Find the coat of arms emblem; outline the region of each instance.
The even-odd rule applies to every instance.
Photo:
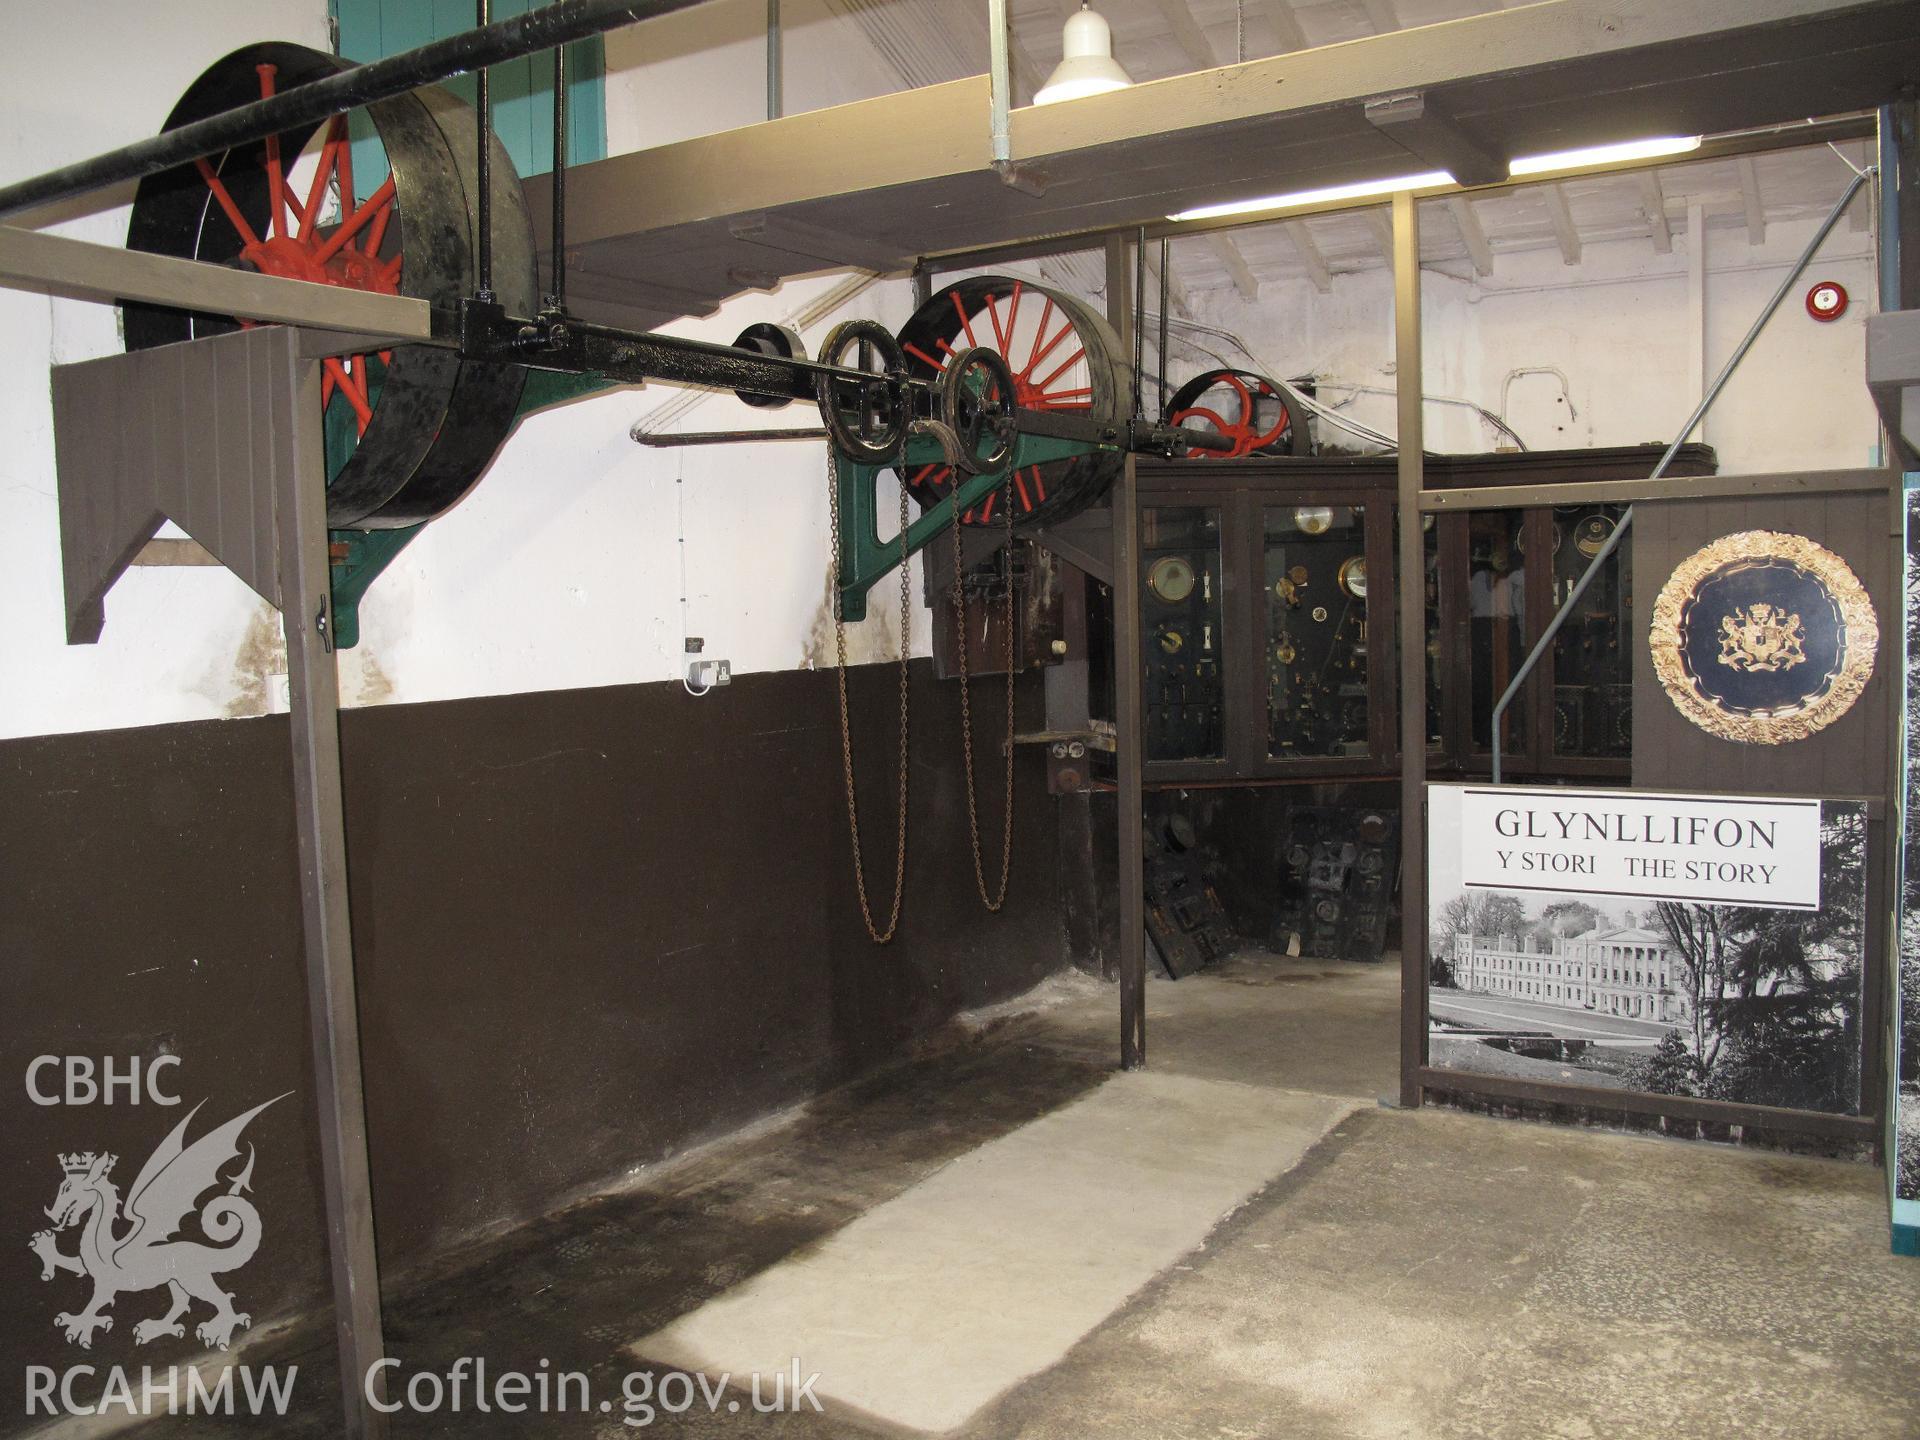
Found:
[[[1656,599],[1649,638],[1655,674],[1674,705],[1694,724],[1723,740],[1776,745],[1804,739],[1838,720],[1852,708],[1872,676],[1879,635],[1875,609],[1863,585],[1844,559],[1805,536],[1755,529],[1726,535],[1694,552],[1676,566]]]
[[[1779,607],[1761,601],[1721,617],[1719,662],[1739,671],[1769,673],[1789,669],[1805,661],[1805,630],[1799,615],[1790,613]]]

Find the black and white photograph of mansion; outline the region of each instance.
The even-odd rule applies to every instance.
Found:
[[[1501,1075],[1840,1113],[1857,1113],[1862,944],[1864,812],[1855,802],[1829,802],[1823,807],[1820,910],[1806,911],[1556,892],[1511,892],[1440,883],[1428,899],[1429,1064]]]
[[[1685,1025],[1689,1018],[1687,997],[1675,988],[1672,949],[1664,932],[1640,926],[1627,926],[1568,937],[1523,935],[1485,936],[1463,931],[1454,936],[1452,966],[1455,987],[1464,991],[1521,998],[1550,1005],[1675,1026]]]

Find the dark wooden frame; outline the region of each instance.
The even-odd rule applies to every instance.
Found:
[[[1251,678],[1264,675],[1263,508],[1325,503],[1363,508],[1368,574],[1393,576],[1397,503],[1394,460],[1389,456],[1140,462],[1137,473],[1140,509],[1196,506],[1220,511],[1226,688],[1223,757],[1143,762],[1147,786],[1208,786],[1390,778],[1399,770],[1397,621],[1393,589],[1374,586],[1367,601],[1369,742],[1365,756],[1275,757],[1269,754],[1265,712]],[[1435,515],[1439,563],[1439,627],[1442,637],[1441,744],[1428,750],[1430,772],[1471,777],[1490,772],[1490,752],[1472,741],[1473,679],[1468,594],[1470,512]],[[1499,488],[1642,478],[1650,471],[1661,446],[1424,457],[1425,488]],[[1555,657],[1550,653],[1525,691],[1512,728],[1517,738],[1507,754],[1515,778],[1556,778],[1625,783],[1631,776],[1631,759],[1552,753]],[[1537,641],[1554,609],[1552,568],[1529,566],[1521,646]],[[1551,546],[1552,508],[1542,504],[1524,511],[1528,553],[1548,554]],[[1668,474],[1698,476],[1714,473],[1713,451],[1691,444],[1678,455]]]
[[[1254,579],[1264,574],[1264,510],[1281,506],[1322,504],[1362,508],[1364,551],[1369,574],[1392,575],[1392,489],[1367,476],[1306,481],[1297,468],[1286,477],[1295,483],[1276,486],[1252,466],[1212,464],[1140,467],[1139,509],[1202,507],[1219,510],[1223,577],[1222,622],[1226,677],[1223,758],[1143,762],[1144,779],[1150,784],[1238,784],[1309,777],[1332,780],[1390,775],[1398,760],[1392,720],[1395,704],[1392,592],[1389,587],[1371,587],[1366,604],[1371,663],[1368,668],[1369,742],[1366,755],[1281,759],[1270,755],[1263,693],[1246,678],[1265,674],[1265,587]]]
[[[1428,926],[1424,904],[1417,918],[1422,939],[1418,956],[1420,979],[1417,1005],[1421,1035],[1413,1076],[1418,1088],[1499,1100],[1520,1101],[1750,1127],[1879,1145],[1882,1140],[1886,1082],[1885,1003],[1890,967],[1886,851],[1888,842],[1887,805],[1880,797],[1856,795],[1804,797],[1862,805],[1867,821],[1860,1008],[1860,1114],[1850,1115],[1657,1094],[1599,1086],[1525,1080],[1430,1064],[1425,1041],[1428,1021],[1426,971],[1429,959],[1424,941]],[[1422,833],[1426,832],[1423,804]]]

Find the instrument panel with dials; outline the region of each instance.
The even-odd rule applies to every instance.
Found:
[[[1365,755],[1369,744],[1367,574],[1364,507],[1308,504],[1266,508],[1264,518],[1264,599],[1268,754],[1275,758]]]
[[[1224,755],[1223,592],[1219,510],[1201,506],[1145,507],[1141,517],[1141,559],[1144,587],[1142,624],[1146,761],[1218,759]]]

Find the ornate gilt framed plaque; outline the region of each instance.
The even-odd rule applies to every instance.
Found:
[[[1689,555],[1669,576],[1654,606],[1650,638],[1655,673],[1681,714],[1716,737],[1741,743],[1778,744],[1804,739],[1837,720],[1854,705],[1872,674],[1878,639],[1877,617],[1867,592],[1845,561],[1806,536],[1754,529],[1725,536]]]

